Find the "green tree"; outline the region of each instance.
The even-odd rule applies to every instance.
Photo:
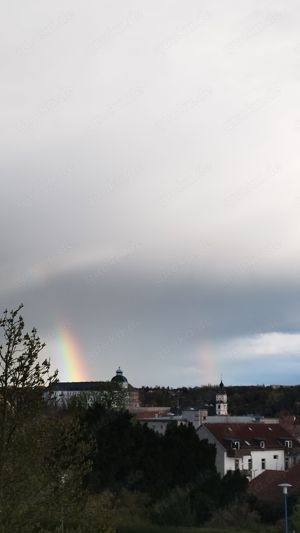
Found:
[[[160,500],[155,504],[153,512],[153,521],[162,526],[191,526],[195,525],[196,516],[191,504],[189,490],[177,487],[170,493],[164,499]]]
[[[44,531],[52,531],[66,523],[66,528],[71,522],[71,530],[76,531],[74,524],[75,516],[79,525],[85,502],[85,478],[90,468],[93,445],[87,437],[76,413],[68,412],[50,407],[44,397],[45,389],[57,380],[57,372],[50,374],[50,363],[48,359],[40,360],[40,355],[45,345],[41,341],[35,328],[28,334],[24,329],[24,321],[20,313],[21,305],[15,310],[5,311],[0,321],[0,331],[2,338],[0,349],[0,532],[29,533]]]
[[[0,494],[1,492],[1,483],[3,470],[11,441],[18,426],[22,426],[31,408],[36,409],[42,398],[42,387],[48,386],[57,379],[57,371],[50,375],[50,362],[47,358],[40,363],[39,356],[45,345],[40,339],[35,328],[29,333],[24,331],[24,321],[19,312],[23,306],[22,305],[9,313],[6,309],[0,321],[0,329],[2,340],[0,347]]]
[[[192,424],[178,426],[175,422],[169,422],[163,441],[164,451],[164,465],[166,472],[169,487],[179,486],[183,486],[195,480],[202,472],[207,471],[215,472],[215,458],[216,450],[214,445],[210,444],[205,440],[200,441]]]

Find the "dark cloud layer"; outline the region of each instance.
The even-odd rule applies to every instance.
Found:
[[[90,379],[96,373],[107,379],[119,363],[125,368],[136,384],[162,384],[167,382],[172,385],[206,383],[213,378],[217,379],[220,372],[227,376],[227,381],[258,382],[278,382],[283,375],[287,381],[297,382],[297,374],[288,377],[286,358],[274,361],[270,370],[270,360],[251,363],[251,355],[241,361],[226,361],[226,353],[222,354],[222,345],[232,339],[244,337],[246,343],[248,338],[258,333],[265,334],[272,332],[295,333],[299,331],[298,320],[300,309],[300,286],[285,284],[244,284],[224,286],[206,281],[181,277],[170,279],[166,276],[144,277],[140,272],[124,270],[120,267],[99,273],[96,269],[60,276],[44,282],[29,290],[19,290],[12,295],[6,295],[5,303],[16,305],[20,299],[25,303],[27,321],[36,325],[47,340],[53,361],[59,366],[61,354],[55,353],[58,331],[61,326],[68,326],[78,340]],[[201,349],[208,344],[214,368],[208,369]],[[183,368],[190,369],[186,377],[182,372]]]

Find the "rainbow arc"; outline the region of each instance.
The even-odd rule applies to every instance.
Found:
[[[58,337],[59,347],[63,360],[64,366],[64,372],[67,377],[69,381],[75,382],[80,381],[87,381],[87,376],[86,371],[83,363],[82,356],[79,344],[74,335],[66,326],[59,327],[59,333]]]

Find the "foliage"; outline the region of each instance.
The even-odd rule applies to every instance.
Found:
[[[170,423],[167,428],[163,441],[164,453],[164,468],[167,474],[167,482],[169,487],[179,486],[183,486],[193,481],[201,474],[207,470],[214,472],[215,457],[216,451],[214,445],[209,444],[207,440],[200,441],[195,431],[194,427],[190,424],[188,426],[182,425],[177,426],[175,423]]]
[[[188,490],[177,487],[163,499],[157,502],[154,507],[152,517],[154,522],[160,525],[177,526],[194,526],[196,521],[196,516],[191,503],[190,494]]]
[[[45,345],[41,341],[34,327],[30,333],[24,332],[24,320],[19,313],[22,307],[22,305],[9,313],[6,309],[0,321],[0,329],[3,343],[0,347],[0,498],[3,485],[3,472],[6,461],[10,454],[10,447],[17,429],[21,429],[28,418],[42,405],[42,387],[48,386],[56,380],[57,372],[50,376],[50,361],[46,359],[39,363],[39,355]]]
[[[253,530],[238,529],[234,528],[224,529],[223,527],[217,528],[206,527],[202,528],[187,527],[157,526],[149,526],[147,525],[143,527],[127,526],[117,528],[117,533],[223,533],[224,531],[228,531],[228,533],[252,533]],[[282,531],[282,527],[280,530],[277,528],[264,528],[260,529],[256,529],[257,533],[278,533]]]
[[[91,443],[86,440],[77,420],[72,416],[58,412],[46,413],[35,417],[15,433],[13,444],[10,449],[11,453],[9,459],[5,464],[4,474],[5,484],[2,491],[2,510],[0,523],[4,531],[36,532],[41,527],[54,531],[58,524],[78,521],[86,503],[85,477],[90,468],[93,449]]]
[[[246,498],[246,492],[249,481],[237,471],[233,472],[229,472],[222,478],[216,473],[212,475],[208,471],[206,474],[199,477],[197,483],[191,487],[191,498],[193,509],[195,509],[196,515],[196,524],[201,525],[207,522],[218,510],[222,509],[226,506],[230,505],[237,501],[242,503]]]
[[[279,386],[275,388],[272,386],[256,385],[258,386],[230,386],[225,388],[228,396],[229,410],[232,415],[254,414],[267,417],[277,417],[282,413],[290,413],[300,418],[300,386]],[[201,387],[183,387],[175,389],[171,389],[168,387],[153,387],[155,388],[143,387],[140,391],[140,399],[143,405],[169,406],[175,409],[179,404],[181,408],[196,407],[201,407],[205,406],[214,410],[215,398],[218,386],[203,386]]]
[[[229,505],[215,512],[208,525],[212,527],[223,527],[224,529],[232,527],[241,527],[246,530],[258,532],[260,524],[260,517],[258,513],[254,511],[252,511],[247,503],[234,502]]]
[[[296,531],[298,531],[300,528],[300,504],[298,501],[296,505],[295,505],[291,519],[292,524]]]
[[[85,478],[90,468],[93,445],[87,439],[76,415],[48,408],[43,397],[44,387],[51,385],[56,379],[57,373],[50,375],[50,360],[39,361],[39,356],[44,346],[34,328],[30,333],[24,333],[24,322],[20,312],[21,307],[9,313],[5,311],[0,323],[4,343],[0,349],[0,531],[28,532],[32,533],[48,529],[52,532],[63,523],[74,522],[75,517],[80,518],[80,513],[85,504]]]
[[[135,491],[131,491],[124,489],[122,489],[115,498],[114,502],[115,516],[114,523],[117,527],[126,525],[131,526],[142,527],[146,524],[150,524],[150,518],[151,498],[146,494]]]

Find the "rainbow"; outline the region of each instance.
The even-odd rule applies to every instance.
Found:
[[[86,381],[86,372],[84,368],[83,360],[80,348],[78,343],[73,334],[66,326],[64,326],[59,328],[58,333],[58,339],[59,351],[63,360],[64,366],[64,373],[67,377],[68,381],[76,382],[77,381]]]
[[[218,381],[218,377],[219,373],[217,369],[217,361],[214,353],[214,349],[212,343],[208,340],[203,340],[198,347],[198,359],[201,371],[202,382],[205,380],[204,384],[216,384]]]

